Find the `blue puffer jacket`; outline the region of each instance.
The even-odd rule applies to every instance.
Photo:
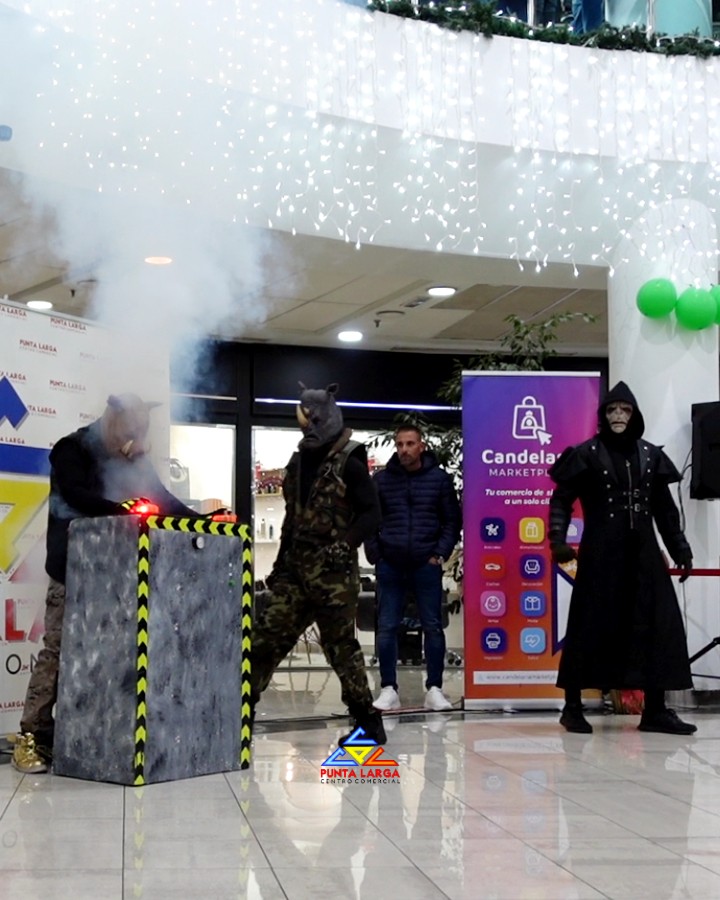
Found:
[[[432,556],[449,557],[459,538],[461,527],[461,515],[459,503],[450,475],[440,467],[433,452],[425,450],[422,455],[422,468],[409,472],[403,468],[396,452],[390,459],[386,468],[373,477],[381,500],[382,522],[376,537],[364,543],[365,552],[369,562],[373,565],[382,559],[393,565],[423,566]]]

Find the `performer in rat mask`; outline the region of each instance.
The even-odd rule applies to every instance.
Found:
[[[283,484],[285,511],[278,554],[267,582],[272,594],[253,627],[251,676],[253,708],[278,665],[313,621],[318,625],[322,650],[341,682],[342,695],[355,725],[363,728],[366,735],[382,745],[386,739],[381,716],[374,708],[361,648],[355,636],[355,619],[360,585],[356,549],[375,531],[381,518],[375,489],[369,474],[365,447],[351,439],[351,430],[344,427],[342,414],[335,399],[338,386],[332,383],[324,389],[307,389],[302,383],[297,417],[304,436],[289,462]]]
[[[682,582],[692,570],[692,553],[681,527],[679,514],[668,485],[681,481],[680,473],[662,449],[643,439],[644,420],[635,397],[626,384],[620,381],[603,399],[598,412],[598,432],[595,437],[564,452],[548,472],[556,484],[550,503],[550,546],[554,561],[561,565],[571,562],[577,555],[566,539],[574,502],[579,498],[584,516],[584,529],[578,552],[577,569],[557,683],[565,692],[565,705],[560,721],[567,731],[589,733],[593,730],[582,711],[581,688],[642,689],[646,697],[639,730],[690,735],[697,726],[683,721],[665,705],[665,691],[692,688],[684,626],[672,582],[655,535],[655,524],[672,559],[683,571]]]

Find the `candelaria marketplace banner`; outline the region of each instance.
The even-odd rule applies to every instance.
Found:
[[[576,564],[559,567],[551,563],[547,533],[548,506],[553,484],[546,472],[566,447],[589,438],[596,432],[600,377],[598,373],[467,372],[463,374],[463,464],[465,701],[467,708],[533,708],[557,701],[561,693],[554,687]],[[573,513],[567,542],[578,544],[583,530],[580,508]]]

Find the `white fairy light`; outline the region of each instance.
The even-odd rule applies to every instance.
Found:
[[[382,18],[359,11],[334,13],[330,2],[319,2],[316,14],[305,16],[281,5],[269,16],[266,4],[206,2],[191,6],[166,0],[126,6],[75,0],[60,14],[49,0],[26,0],[29,11],[51,24],[60,62],[47,101],[47,124],[36,145],[41,156],[66,160],[76,181],[84,177],[99,190],[121,193],[151,190],[184,203],[211,203],[225,215],[280,227],[338,235],[342,240],[392,242],[399,232],[427,246],[477,254],[479,241],[493,240],[487,180],[495,177],[483,167],[486,132],[494,126],[496,87],[503,80],[503,109],[514,163],[496,184],[499,199],[512,216],[520,251],[556,259],[574,258],[582,230],[616,235],[642,211],[668,197],[700,195],[713,210],[717,206],[720,175],[715,148],[720,145],[718,62],[624,54],[613,62],[609,53],[524,41],[505,41],[509,69],[494,78],[485,63],[490,43],[480,35],[458,34],[416,22],[394,22],[376,44]],[[345,28],[328,31],[324,20],[332,14]],[[612,248],[595,243],[591,253],[606,257]],[[212,114],[211,129],[191,129]],[[68,119],[62,97],[77,110]]]

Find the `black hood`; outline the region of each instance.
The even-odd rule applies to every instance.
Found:
[[[614,442],[619,438],[624,441],[640,439],[644,433],[645,427],[644,419],[638,405],[636,398],[626,383],[621,380],[611,389],[607,393],[601,402],[598,411],[598,430],[601,436]],[[614,402],[622,402],[630,404],[634,409],[626,430],[620,435],[615,435],[610,428],[607,420],[606,413],[607,406]]]

